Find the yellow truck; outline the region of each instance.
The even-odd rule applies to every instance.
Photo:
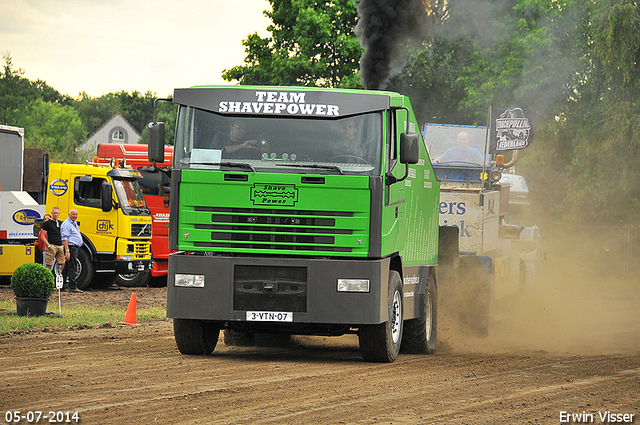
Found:
[[[46,203],[46,211],[50,212],[53,207],[59,207],[61,211],[60,220],[65,220],[70,209],[77,209],[79,227],[83,236],[83,246],[78,253],[78,270],[77,283],[80,290],[89,287],[106,287],[115,282],[117,275],[127,275],[130,281],[146,281],[151,269],[151,251],[152,219],[138,181],[142,176],[139,171],[128,168],[102,164],[89,163],[84,165],[51,163],[49,167]]]

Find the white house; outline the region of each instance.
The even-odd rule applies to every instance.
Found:
[[[103,143],[122,143],[135,144],[140,140],[141,136],[131,124],[120,114],[116,113],[108,120],[96,131],[88,137],[87,141],[78,148],[79,155],[88,159],[96,155],[97,145]]]

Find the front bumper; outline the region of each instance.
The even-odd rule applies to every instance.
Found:
[[[248,312],[253,311],[289,312],[293,314],[293,323],[313,323],[349,325],[376,324],[386,322],[388,313],[388,280],[389,260],[331,259],[213,256],[189,255],[179,252],[169,256],[169,272],[167,284],[167,317],[174,318],[208,320],[224,322],[234,321],[241,322],[248,320]],[[370,292],[341,292],[337,291],[338,279],[370,279]],[[203,275],[204,287],[176,287],[175,274]]]
[[[121,274],[128,274],[147,271],[151,270],[152,264],[151,260],[116,260],[115,265],[116,273]]]

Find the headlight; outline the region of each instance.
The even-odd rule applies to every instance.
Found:
[[[370,284],[369,279],[338,279],[337,290],[339,292],[369,292]]]
[[[174,275],[174,285],[178,287],[204,287],[204,282],[205,278],[204,275],[179,274],[178,274]]]
[[[117,257],[119,260],[132,261],[133,257],[130,255],[120,255]]]

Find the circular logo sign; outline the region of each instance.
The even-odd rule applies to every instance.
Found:
[[[30,209],[22,209],[15,212],[12,217],[13,221],[17,224],[21,225],[30,226],[34,224],[35,220],[41,218],[40,213],[37,211]]]
[[[64,195],[67,191],[68,190],[68,186],[65,180],[59,179],[55,179],[57,180],[52,181],[49,187],[50,192],[54,195],[56,196],[60,196]]]

